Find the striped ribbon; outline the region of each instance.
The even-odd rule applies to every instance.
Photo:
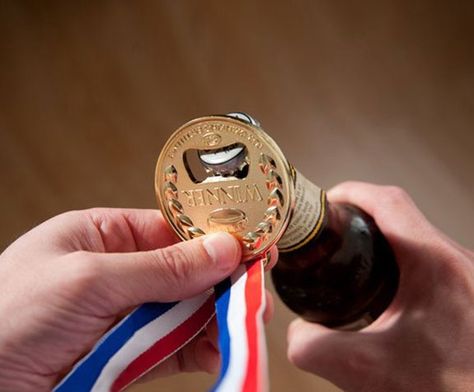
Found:
[[[54,392],[79,391],[104,391],[117,392],[122,390],[180,349],[200,332],[214,316],[214,304],[217,311],[217,318],[219,330],[219,345],[222,357],[222,366],[218,381],[212,390],[220,392],[259,392],[267,390],[267,365],[265,341],[262,317],[265,306],[265,295],[263,283],[263,258],[242,265],[227,279],[215,287],[216,296],[210,291],[184,301],[171,303],[150,303],[142,305],[132,312],[100,339],[88,355],[83,358],[55,388]]]
[[[263,322],[263,314],[265,307],[265,295],[263,273],[263,260],[257,260],[239,266],[232,276],[228,279],[216,286],[216,307],[219,332],[219,346],[222,358],[222,364],[219,379],[211,391],[220,392],[258,392],[268,390],[267,357],[266,343]]]

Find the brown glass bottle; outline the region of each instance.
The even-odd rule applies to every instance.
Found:
[[[332,204],[324,201],[326,207],[322,226],[317,235],[300,248],[287,252],[281,252],[278,262],[272,271],[273,283],[278,294],[287,306],[306,320],[337,328],[360,325],[358,321],[375,319],[388,307],[397,290],[399,273],[397,264],[390,246],[370,216],[355,206],[344,204]]]

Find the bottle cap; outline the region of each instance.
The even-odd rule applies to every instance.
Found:
[[[242,242],[244,261],[263,254],[280,239],[288,223],[294,204],[292,169],[278,146],[261,128],[257,121],[244,113],[232,113],[227,115],[209,116],[195,119],[183,125],[172,134],[162,150],[157,163],[155,175],[155,190],[159,204],[164,216],[181,239],[185,240],[217,231],[226,231],[236,236]]]

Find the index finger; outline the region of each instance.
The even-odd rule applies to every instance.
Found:
[[[412,240],[419,239],[428,239],[433,236],[435,229],[416,206],[412,199],[403,189],[393,186],[383,186],[360,182],[344,182],[331,189],[328,193],[328,198],[331,202],[340,203],[348,203],[357,206],[372,216],[383,233],[387,236],[395,235],[399,238],[408,238]]]
[[[108,252],[124,252],[147,251],[161,248],[169,246],[179,241],[177,237],[171,229],[160,211],[151,209],[132,209],[110,208],[95,208],[88,210],[80,211],[89,222],[92,221],[93,228],[97,230],[103,243],[103,251]],[[94,251],[101,251],[98,249],[88,249]]]

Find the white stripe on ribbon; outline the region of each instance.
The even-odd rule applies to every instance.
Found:
[[[224,392],[241,391],[245,377],[247,368],[248,350],[246,325],[245,322],[247,311],[245,297],[245,291],[247,276],[245,264],[241,264],[231,277],[231,283],[229,305],[227,320],[229,331],[229,335],[231,336],[230,347],[231,356],[226,375],[221,381],[216,390]]]
[[[268,360],[268,354],[265,331],[265,326],[263,320],[263,315],[265,311],[266,305],[266,296],[264,276],[264,267],[262,262],[259,267],[261,268],[261,305],[257,313],[256,318],[257,332],[258,336],[259,354],[259,365],[260,373],[259,382],[260,392],[269,391],[270,389],[269,383]]]
[[[206,292],[197,296],[180,302],[160,317],[154,320],[135,332],[133,336],[120,349],[109,361],[100,374],[91,391],[92,392],[98,392],[109,391],[117,376],[136,358],[151,347],[155,343],[171,332],[178,326],[186,320],[204,304],[211,294]]]

